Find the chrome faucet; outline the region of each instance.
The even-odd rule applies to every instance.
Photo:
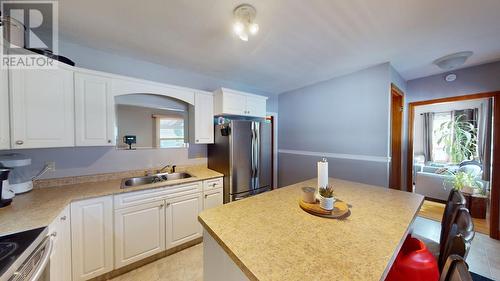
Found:
[[[157,173],[162,173],[165,169],[170,168],[170,173],[175,173],[176,165],[171,165],[173,166],[167,165],[162,168],[158,170],[157,169]]]

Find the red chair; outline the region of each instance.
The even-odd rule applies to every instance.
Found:
[[[439,281],[439,270],[437,262],[433,255],[426,247],[424,243],[419,240],[408,236],[396,258],[394,263],[385,280],[388,281]]]

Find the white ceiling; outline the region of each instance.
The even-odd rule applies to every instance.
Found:
[[[406,80],[441,73],[440,69],[431,64],[434,59],[454,52],[470,50],[475,53],[464,66],[476,65],[500,59],[500,0],[273,0],[146,0],[60,0],[60,30],[62,38],[83,45],[162,64],[170,67],[202,73],[219,79],[241,83],[271,93],[280,93],[374,65],[389,61]],[[256,7],[260,32],[248,42],[239,41],[231,32],[232,9],[242,2],[250,3]]]

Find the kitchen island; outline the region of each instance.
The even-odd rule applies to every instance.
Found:
[[[302,210],[298,204],[301,197],[301,186],[316,186],[316,178],[239,201],[234,202],[200,213],[199,220],[204,227],[204,281],[229,280],[233,281],[254,280],[264,281],[321,280],[384,280],[424,200],[421,195],[331,178],[329,182],[335,186],[335,196],[351,205],[351,215],[343,220],[335,220],[313,216]]]

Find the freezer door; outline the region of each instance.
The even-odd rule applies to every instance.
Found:
[[[272,130],[272,126],[270,123],[260,122],[259,131],[259,152],[257,173],[258,181],[257,189],[261,189],[266,188],[271,189],[272,187]]]
[[[252,151],[252,122],[246,121],[238,121],[234,120],[231,121],[230,142],[230,148],[231,154],[230,159],[231,163],[230,167],[231,171],[231,177],[230,181],[231,183],[230,194],[234,197],[235,194],[243,193],[247,192],[253,188]]]

